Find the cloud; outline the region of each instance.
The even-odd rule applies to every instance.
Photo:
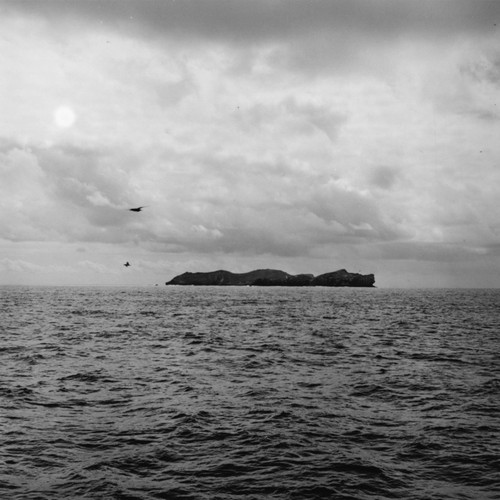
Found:
[[[131,1],[49,2],[2,2],[0,61],[4,77],[0,82],[0,104],[7,119],[0,123],[1,233],[12,249],[44,242],[67,248],[70,265],[76,248],[85,248],[86,266],[104,275],[121,261],[136,258],[131,276],[140,269],[149,272],[164,254],[179,262],[202,265],[231,263],[245,269],[244,262],[286,261],[292,266],[319,265],[333,255],[352,261],[368,248],[385,260],[443,262],[447,253],[453,263],[494,254],[498,239],[498,135],[499,57],[494,23],[500,9],[499,2],[301,1],[212,1],[144,2]],[[54,120],[54,112],[65,105],[76,119],[64,128]],[[130,213],[129,206],[149,205],[141,214]]]
[[[344,116],[330,109],[328,103],[316,102],[312,100],[309,102],[297,102],[296,99],[290,98],[284,101],[284,106],[291,119],[297,122],[296,126],[307,132],[306,126],[312,127],[324,133],[330,141],[335,142],[337,138],[342,125],[347,120]]]
[[[5,147],[0,157],[3,181],[0,188],[1,192],[4,217],[2,219],[3,237],[14,241],[27,240],[46,240],[53,238],[64,240],[123,240],[119,235],[120,226],[125,226],[126,207],[131,206],[134,191],[128,186],[129,179],[125,172],[115,166],[106,163],[108,159],[105,152],[86,149],[66,145],[47,148],[24,148],[12,143]],[[103,230],[111,226],[114,237]]]
[[[82,268],[87,272],[90,272],[100,274],[117,274],[120,272],[116,269],[111,269],[107,266],[93,261],[88,260],[78,261],[78,266]]]
[[[381,189],[388,190],[392,188],[397,180],[399,173],[397,168],[386,166],[378,166],[371,171],[369,175],[369,180],[372,185],[376,187]]]
[[[174,34],[178,36],[183,34],[222,38],[245,42],[257,39],[299,36],[304,37],[312,33],[350,30],[382,36],[396,36],[412,30],[437,35],[468,31],[478,32],[492,26],[492,21],[499,16],[500,8],[496,1],[488,0],[476,0],[473,4],[466,0],[443,0],[439,2],[424,0],[417,2],[402,2],[398,0],[381,0],[377,2],[362,0],[338,0],[331,2],[324,0],[313,0],[306,2],[299,0],[256,0],[252,2],[228,0],[199,0],[138,2],[134,0],[109,0],[101,2],[69,2],[62,0],[47,0],[43,2],[26,0],[22,2],[8,2],[7,7],[12,10],[34,15],[56,18],[60,21],[78,19],[83,26],[90,21],[98,21],[107,26],[133,29],[137,24],[158,35],[168,36]]]
[[[414,242],[403,242],[393,243],[386,245],[380,245],[378,248],[380,258],[389,260],[428,261],[445,263],[456,262],[469,262],[490,253],[485,249],[480,247],[438,242]]]
[[[500,72],[498,68],[499,54],[494,41],[486,41],[476,40],[475,44],[461,42],[447,49],[447,57],[440,63],[429,67],[427,73],[422,80],[422,87],[424,94],[430,101],[439,114],[455,114],[467,120],[471,118],[488,122],[496,122],[500,117],[497,100],[497,95],[500,88],[499,83]]]
[[[112,53],[112,43],[115,38],[134,39],[136,48],[140,45],[161,45],[165,48],[180,47],[188,54],[190,50],[204,47],[204,52],[225,50],[230,54],[226,61],[234,68],[247,68],[256,71],[265,67],[268,73],[277,68],[292,72],[303,71],[310,77],[311,71],[320,72],[358,71],[361,64],[365,71],[391,71],[391,58],[386,59],[384,53],[411,42],[426,42],[428,52],[441,49],[444,43],[458,43],[466,37],[495,37],[495,19],[500,19],[500,4],[491,0],[453,0],[406,2],[398,0],[337,0],[332,2],[325,0],[255,0],[251,2],[235,0],[210,0],[158,1],[116,0],[81,2],[68,2],[63,0],[29,1],[8,2],[4,12],[14,18],[23,17],[39,23],[57,23],[58,29],[52,36],[60,40],[74,39],[76,34],[94,33],[98,38],[102,54]],[[158,95],[168,99],[175,95],[182,96],[187,87],[181,79],[170,80],[170,91],[161,93],[162,84],[158,88]],[[133,79],[137,66],[123,64],[122,72],[128,73],[126,79]],[[148,69],[142,60],[142,73]],[[244,59],[239,59],[238,54],[244,54]],[[81,57],[82,50],[75,47]],[[130,47],[129,52],[133,53],[136,49]]]
[[[1,258],[0,261],[0,272],[17,273],[22,273],[49,274],[54,273],[58,274],[65,273],[72,273],[71,267],[59,265],[41,265],[20,259]]]

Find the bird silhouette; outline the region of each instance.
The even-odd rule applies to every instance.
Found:
[[[142,211],[143,208],[146,208],[146,206],[139,206],[141,207],[131,208],[130,207],[129,211],[138,212]]]
[[[131,264],[127,261],[124,265],[125,267],[129,267]]]

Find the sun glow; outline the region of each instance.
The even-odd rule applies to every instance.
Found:
[[[59,106],[54,112],[54,121],[57,126],[61,128],[69,128],[74,124],[76,119],[76,115],[72,108],[68,106]]]

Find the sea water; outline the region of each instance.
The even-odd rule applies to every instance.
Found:
[[[334,288],[175,287],[1,287],[0,295],[0,499],[323,499],[500,499],[500,355],[500,290],[410,290]]]

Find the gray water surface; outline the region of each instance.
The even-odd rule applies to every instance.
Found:
[[[8,499],[341,499],[491,499],[500,497],[500,397],[500,290],[395,290],[334,288],[180,287],[129,288],[27,287],[0,287],[0,497]]]

